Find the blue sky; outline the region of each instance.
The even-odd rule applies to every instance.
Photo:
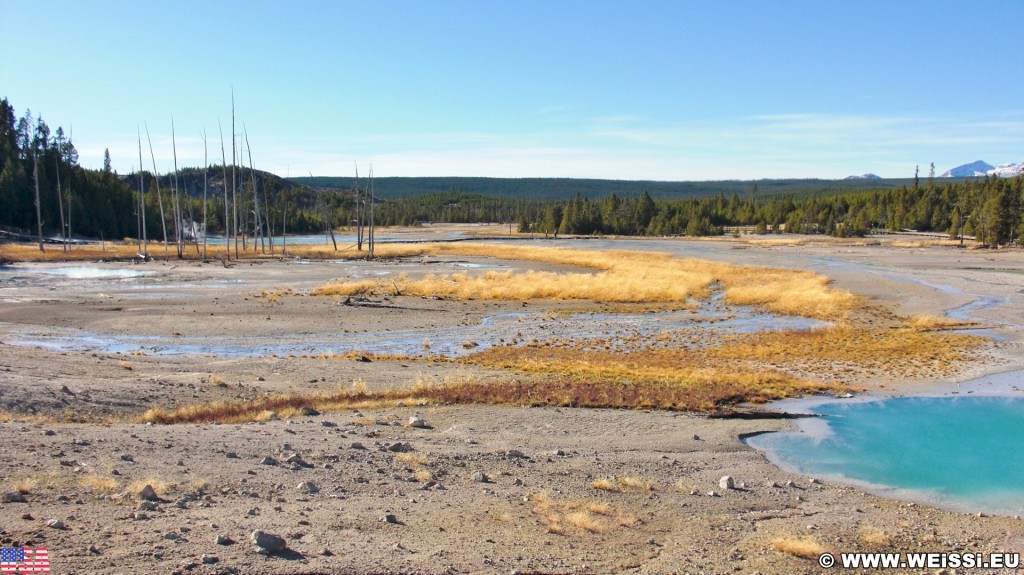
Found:
[[[218,120],[230,139],[232,88],[235,96],[237,131],[248,130],[255,165],[282,175],[351,175],[357,161],[363,174],[372,162],[377,176],[591,177],[624,179],[695,180],[812,177],[837,178],[870,171],[886,177],[907,177],[934,162],[938,171],[979,159],[995,163],[1024,161],[1023,1],[1019,0],[963,2],[835,1],[444,1],[326,1],[168,2],[0,0],[0,97],[7,97],[20,116],[28,107],[51,126],[72,129],[83,166],[100,167],[104,148],[109,148],[117,171],[130,172],[138,162],[137,129],[149,125],[160,171],[171,171],[171,117],[176,126],[179,165],[202,165],[204,129],[210,142],[210,161],[220,161]]]

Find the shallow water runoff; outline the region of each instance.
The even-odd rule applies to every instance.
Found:
[[[1024,515],[1024,453],[1018,444],[1024,436],[1024,398],[990,396],[901,397],[865,401],[851,400],[820,404],[810,409],[823,417],[801,420],[800,431],[758,435],[747,439],[748,444],[764,452],[776,464],[800,473],[857,485],[877,494],[918,501],[962,511],[977,511],[1005,515]]]

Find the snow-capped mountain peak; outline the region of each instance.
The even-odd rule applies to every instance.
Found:
[[[995,167],[981,160],[980,160],[971,163],[958,166],[944,172],[938,177],[980,177],[986,175],[989,170],[993,170]]]
[[[1024,162],[1018,163],[1010,163],[997,165],[992,169],[987,172],[989,175],[993,175],[1001,177],[1015,177],[1020,175],[1024,175]]]

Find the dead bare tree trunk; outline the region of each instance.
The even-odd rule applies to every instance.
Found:
[[[260,212],[260,204],[251,152],[251,147],[248,140],[247,129],[243,123],[243,131],[249,160],[250,174],[253,196],[255,222],[254,251],[256,250],[256,242],[259,242],[261,253],[266,254],[266,248],[264,238],[262,220]]]
[[[375,236],[374,205],[375,201],[373,189],[373,167],[371,163],[369,171],[369,181],[368,192],[370,204],[369,209],[369,222],[368,245],[368,252],[370,260],[374,257],[375,243]]]
[[[355,167],[355,201],[356,209],[357,239],[357,251],[362,251],[363,243],[363,201],[359,187],[359,180],[358,165],[356,162]]]
[[[162,196],[159,183],[159,177],[155,162],[155,155],[153,151],[151,140],[147,124],[147,138],[149,145],[154,172],[154,176],[156,184],[156,190],[160,212],[163,240],[165,251],[165,258],[169,256],[169,250],[166,226],[165,212],[163,207]]]
[[[63,205],[63,199],[60,175],[60,158],[58,153],[55,162],[57,185],[57,190],[59,214],[61,225],[61,234],[63,249],[65,253],[68,251],[68,245],[67,238],[65,235],[65,225],[66,227]]]
[[[226,257],[230,262],[231,256],[231,241],[230,214],[228,198],[228,183],[226,167],[226,159],[223,135],[223,131],[219,121],[218,122],[220,132],[222,155],[222,167],[224,186],[224,208],[225,212],[224,217],[225,237]]]
[[[184,241],[183,216],[180,199],[176,150],[176,139],[174,122],[172,116],[172,147],[174,162],[174,198],[175,234],[177,254],[178,258],[182,260]]]
[[[141,141],[141,133],[137,130],[139,149],[139,159],[140,163],[139,174],[139,231],[140,235],[139,240],[139,252],[143,255],[144,259],[148,259],[148,242],[146,236],[145,207],[145,191],[144,176]]]
[[[286,229],[287,219],[287,204],[286,200],[283,207],[282,222],[282,254],[286,254],[286,243],[287,233]]]
[[[42,231],[41,213],[40,196],[38,176],[38,154],[35,150],[33,154],[34,162],[35,197],[35,202],[34,202],[37,219],[38,244],[41,252],[45,252]]]
[[[232,206],[234,230],[235,258],[238,259],[238,243],[239,221],[238,217],[236,168],[237,164],[235,123],[235,110],[233,88],[232,89],[231,99],[232,103],[232,154],[233,158],[232,171]]]
[[[204,128],[202,136],[204,144],[204,185],[203,208],[203,241],[202,258],[207,260],[207,213],[208,191],[208,174],[209,170],[208,155],[208,150],[206,133]]]

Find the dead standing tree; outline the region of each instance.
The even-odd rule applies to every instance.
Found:
[[[165,251],[165,258],[169,256],[169,250],[166,226],[166,221],[159,181],[159,174],[158,174],[155,162],[155,154],[154,154],[150,136],[147,124],[146,128],[147,132],[147,141],[148,141],[151,154],[152,163],[154,172],[153,173],[156,184],[156,191],[160,212],[163,240]]]

